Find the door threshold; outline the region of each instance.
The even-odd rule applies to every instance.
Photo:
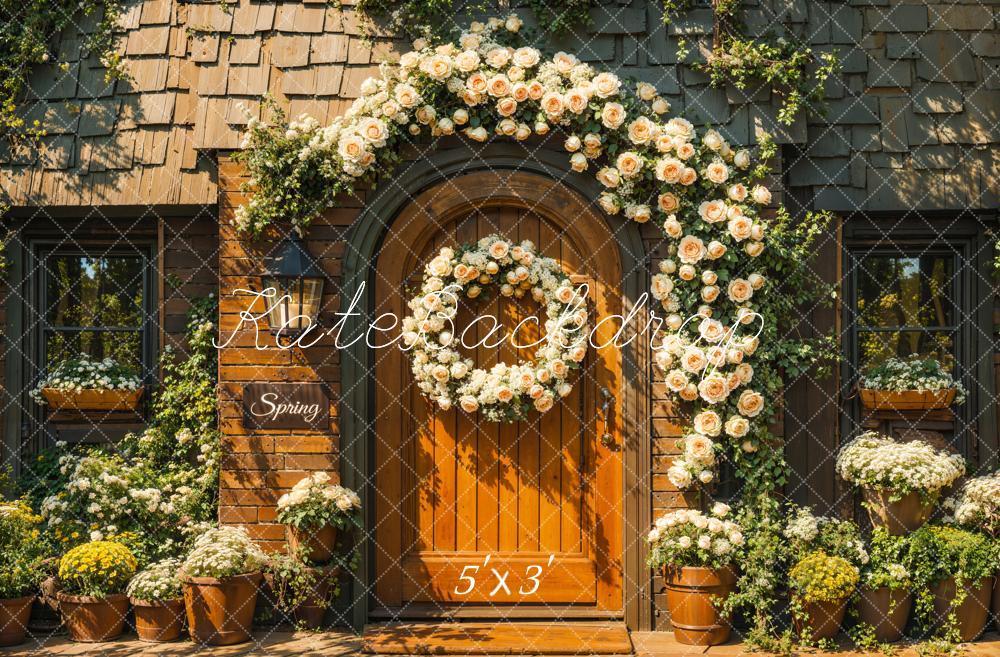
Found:
[[[381,607],[370,610],[368,615],[370,619],[378,621],[416,619],[464,620],[481,619],[508,619],[548,621],[560,619],[585,620],[619,620],[624,618],[624,611],[599,610],[586,607],[543,605],[522,605],[503,607],[484,605],[465,605],[458,607],[444,607],[437,605],[408,605],[404,607]]]

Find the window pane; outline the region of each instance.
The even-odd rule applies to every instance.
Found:
[[[47,331],[46,336],[46,368],[50,370],[60,362],[85,354],[95,359],[113,358],[123,365],[131,367],[141,375],[142,371],[142,355],[141,332],[135,331],[79,331],[69,332]]]
[[[943,363],[946,369],[953,371],[954,365],[954,336],[953,332],[935,331],[858,331],[858,342],[861,371],[881,363],[892,356],[905,358],[916,355],[922,357],[932,357]]]
[[[105,256],[97,258],[72,254],[53,254],[46,258],[46,294],[45,305],[48,324],[54,326],[92,327],[109,326],[141,327],[143,320],[143,262],[140,256]]]
[[[930,326],[954,326],[956,321],[953,299],[954,257],[947,254],[937,254],[906,256],[886,254],[861,255],[856,262],[858,277],[858,298],[856,311],[859,325],[869,327]]]

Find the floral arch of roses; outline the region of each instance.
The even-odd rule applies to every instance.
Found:
[[[552,409],[556,401],[572,392],[570,377],[586,356],[589,331],[585,303],[555,259],[537,256],[533,242],[526,241],[516,244],[498,235],[490,235],[456,250],[446,246],[427,264],[419,292],[409,302],[410,314],[402,322],[404,346],[411,351],[412,370],[422,394],[445,411],[456,406],[469,413],[478,412],[490,421],[513,422],[525,419],[532,408],[543,413]],[[488,370],[475,368],[472,359],[463,359],[455,347],[454,321],[461,298],[476,299],[488,297],[492,291],[505,297],[522,298],[529,294],[545,311],[544,333],[534,359],[513,364],[498,363]]]
[[[310,116],[270,125],[251,118],[240,158],[248,164],[251,200],[234,213],[237,231],[258,236],[272,223],[289,220],[300,228],[334,202],[336,195],[373,182],[379,172],[393,169],[402,148],[424,133],[434,137],[459,133],[478,143],[496,136],[521,141],[556,130],[563,135],[570,169],[579,173],[595,167],[597,180],[606,188],[597,201],[606,214],[662,225],[668,254],[653,277],[651,293],[667,312],[666,325],[672,332],[654,358],[676,400],[690,402],[690,423],[668,476],[679,489],[713,480],[717,456],[728,447],[748,454],[768,445],[762,411],[770,402],[752,389],[753,368],[749,361],[757,347],[756,339],[720,342],[737,322],[749,323],[755,315],[753,301],[767,282],[754,263],[764,248],[767,223],[759,211],[771,201],[769,189],[755,182],[768,171],[763,163],[754,164],[749,150],[734,150],[715,129],[698,134],[689,120],[665,117],[671,106],[648,82],[627,86],[613,72],[598,72],[568,52],[546,57],[520,37],[521,21],[515,16],[472,24],[451,43],[414,42],[414,50],[402,55],[398,65],[382,64],[379,77],[363,81],[360,96],[344,114],[325,127]],[[703,317],[697,324],[683,320],[696,314]]]

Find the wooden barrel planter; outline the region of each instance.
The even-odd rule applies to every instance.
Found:
[[[254,612],[259,589],[263,576],[258,572],[223,578],[180,576],[184,589],[184,598],[190,636],[195,642],[206,645],[231,645],[251,640]]]
[[[28,628],[28,624],[35,596],[31,595],[19,598],[9,599],[0,599],[0,646],[12,646],[20,644],[25,640]]]
[[[65,625],[73,641],[86,643],[103,642],[120,636],[123,632],[130,602],[125,594],[115,594],[104,597],[77,596],[58,592],[57,597]]]
[[[954,388],[931,391],[910,390],[906,391],[892,391],[868,389],[860,388],[859,395],[863,406],[870,410],[894,410],[898,411],[907,410],[939,410],[949,408],[955,399],[956,392]]]
[[[298,555],[301,559],[314,564],[323,564],[328,562],[334,557],[337,537],[337,528],[328,524],[322,527],[314,528],[299,528],[286,524],[286,537],[289,548],[289,552]]]
[[[181,636],[185,612],[184,599],[160,601],[149,601],[133,599],[132,603],[135,614],[135,628],[140,640],[146,642],[169,642],[177,640]]]
[[[954,612],[957,622],[957,628],[960,642],[972,642],[984,632],[989,620],[993,589],[993,577],[984,578],[976,582],[968,582],[964,584],[966,598],[952,610],[952,601],[956,598],[957,588],[955,578],[951,577],[940,581],[933,587],[935,619],[939,628],[947,622],[948,615]]]
[[[736,578],[732,568],[715,569],[698,567],[678,568],[664,568],[663,572],[666,588],[668,609],[676,640],[680,643],[690,645],[710,646],[725,643],[730,636],[731,624],[720,616],[715,603],[722,601],[735,590]]]
[[[860,621],[873,627],[876,640],[880,642],[896,642],[902,637],[912,606],[912,594],[907,589],[898,589],[894,590],[887,587],[876,589],[863,589],[860,594],[859,605]]]
[[[79,391],[73,391],[54,388],[42,388],[42,394],[52,411],[133,411],[137,409],[144,390],[140,388],[135,390],[104,390],[86,389]]]
[[[991,608],[994,620],[996,631],[1000,632],[1000,575],[994,579],[994,584]]]
[[[933,511],[933,503],[925,502],[918,492],[912,492],[895,501],[890,501],[891,491],[867,487],[862,489],[863,496],[870,519],[874,526],[883,528],[890,534],[894,536],[905,535],[921,527],[928,519]]]
[[[845,615],[848,598],[838,600],[808,603],[800,601],[804,617],[794,616],[796,631],[801,635],[808,630],[810,639],[815,640],[832,638],[838,634]]]

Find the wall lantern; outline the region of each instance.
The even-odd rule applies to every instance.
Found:
[[[273,288],[275,295],[267,298],[270,305],[268,320],[271,332],[279,338],[294,340],[316,324],[321,304],[325,275],[307,251],[297,231],[293,232],[284,240],[277,255],[268,259],[263,281],[264,289]]]

